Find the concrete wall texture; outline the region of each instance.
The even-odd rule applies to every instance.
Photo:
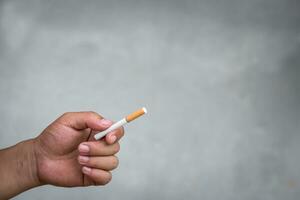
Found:
[[[63,188],[45,186],[31,190],[19,195],[15,199],[141,199],[160,199],[247,200],[260,199],[265,200],[300,199],[300,134],[300,2],[295,0],[227,0],[223,1],[211,0],[188,1],[154,0],[71,1],[1,0],[0,8],[0,149],[26,139],[37,136],[44,128],[61,114],[67,111],[93,110],[108,118],[116,120],[137,108],[146,105],[150,114],[127,126],[126,134],[121,143],[120,166],[113,174],[113,181],[105,187]]]

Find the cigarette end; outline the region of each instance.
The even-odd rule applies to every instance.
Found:
[[[145,115],[147,113],[147,109],[145,107],[141,108],[143,109]]]

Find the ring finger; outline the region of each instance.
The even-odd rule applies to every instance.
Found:
[[[118,166],[119,162],[117,157],[115,156],[93,157],[83,156],[79,156],[78,158],[78,162],[82,165],[87,166],[92,168],[96,168],[110,171],[111,170],[115,169]]]

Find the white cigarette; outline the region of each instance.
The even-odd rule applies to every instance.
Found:
[[[145,107],[142,108],[130,114],[124,118],[119,121],[115,123],[105,130],[99,133],[95,134],[94,138],[97,140],[101,139],[103,137],[109,133],[109,132],[113,131],[122,126],[126,124],[143,115],[147,113],[147,111]]]

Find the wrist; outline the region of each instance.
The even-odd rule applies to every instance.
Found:
[[[38,177],[37,169],[36,148],[36,143],[35,139],[31,139],[29,140],[23,141],[17,144],[16,147],[16,160],[17,178],[21,181],[17,181],[21,188],[22,187],[26,186],[25,190],[35,187],[40,186],[41,184]]]
[[[15,186],[13,187],[15,188],[14,195],[16,195],[20,193],[30,189],[41,185],[41,184],[38,177],[37,168],[37,162],[35,154],[36,144],[35,139],[28,139],[30,140],[23,141],[19,143],[12,147],[11,146],[11,151],[10,156],[11,164],[10,162],[11,167],[15,169],[11,175],[13,181]]]
[[[39,179],[38,179],[36,163],[37,163],[35,153],[35,139],[24,141],[6,149],[1,150],[0,153],[1,162],[0,169],[0,180],[4,180],[0,182],[0,199],[8,199],[15,196],[20,193],[37,186],[41,185]]]

